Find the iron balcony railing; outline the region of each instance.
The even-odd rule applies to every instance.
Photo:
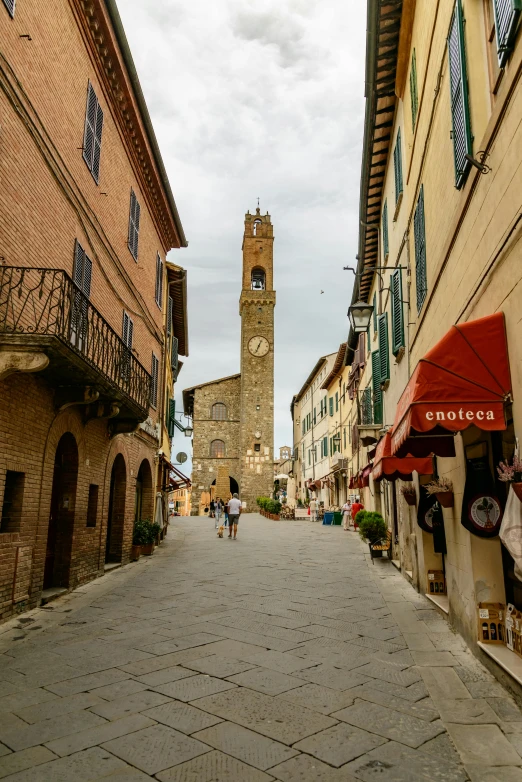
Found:
[[[132,403],[147,412],[150,404],[151,376],[139,362],[121,339],[97,310],[63,270],[0,266],[0,339],[7,333],[17,337],[39,335],[56,338],[79,356]]]

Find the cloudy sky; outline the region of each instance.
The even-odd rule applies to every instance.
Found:
[[[270,212],[274,228],[274,284],[277,291],[275,353],[275,447],[293,443],[289,404],[320,355],[335,351],[348,334],[347,312],[354,276],[341,267],[353,264],[357,250],[358,196],[364,108],[364,68],[366,0],[163,0],[119,0],[119,8],[190,247],[171,253],[170,259],[188,269],[190,352],[178,381],[177,406],[181,409],[181,389],[239,371],[241,253],[244,213],[255,210],[258,195],[262,212]],[[189,442],[180,436],[175,443],[175,451]]]

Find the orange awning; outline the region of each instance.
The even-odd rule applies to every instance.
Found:
[[[391,434],[391,450],[394,455],[408,439],[412,441],[428,432],[424,454],[429,453],[429,440],[434,440],[432,436],[461,431],[472,425],[491,431],[504,430],[506,426],[504,403],[510,399],[511,383],[504,317],[502,312],[487,317],[453,326],[447,333],[419,362],[399,401]],[[417,442],[415,453],[419,455],[421,443]]]
[[[391,446],[391,436],[389,432],[378,442],[372,473],[373,480],[377,481],[383,478],[390,480],[395,480],[399,478],[403,480],[411,480],[413,471],[423,475],[431,475],[433,472],[433,464],[431,456],[420,458],[409,455],[402,458],[392,455]]]

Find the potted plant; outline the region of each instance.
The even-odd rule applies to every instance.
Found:
[[[378,512],[366,511],[362,510],[357,513],[355,519],[359,527],[359,533],[362,539],[367,541],[370,545],[375,544],[386,539],[387,533],[387,526],[383,517]],[[372,556],[377,557],[382,556],[382,551],[375,551]]]
[[[145,519],[135,523],[135,536],[132,541],[140,539],[140,544],[141,554],[148,556],[152,555],[154,548],[156,538],[160,531],[161,530],[160,525],[151,522],[150,520]]]
[[[401,487],[400,491],[405,500],[408,505],[412,506],[416,506],[416,494],[415,487],[413,483],[408,483]]]
[[[434,494],[442,507],[447,508],[453,507],[454,502],[453,485],[450,479],[444,478],[438,478],[435,480],[430,482],[423,487],[430,496]]]
[[[131,553],[131,560],[136,562],[139,558],[141,553],[141,548],[145,543],[146,536],[145,532],[144,521],[138,519],[134,525],[132,542]]]
[[[506,462],[501,462],[497,468],[500,481],[508,483],[511,483],[514,492],[518,499],[522,502],[522,462],[516,454],[513,458],[513,463],[511,466]]]

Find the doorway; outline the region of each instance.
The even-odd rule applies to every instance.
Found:
[[[51,502],[44,571],[43,589],[54,587],[69,587],[74,525],[75,510],[78,470],[78,450],[75,438],[71,433],[66,433],[61,438],[56,449],[52,485]]]
[[[135,522],[146,519],[154,522],[153,496],[152,475],[150,466],[148,460],[143,460],[140,466],[136,480],[135,505]]]
[[[123,542],[125,511],[126,483],[126,468],[124,459],[122,455],[118,454],[114,462],[111,473],[110,490],[107,524],[105,562],[121,562],[123,550]]]

